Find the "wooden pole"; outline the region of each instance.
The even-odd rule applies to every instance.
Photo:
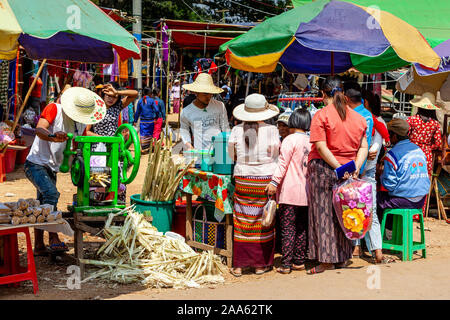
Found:
[[[167,131],[168,125],[168,113],[170,101],[169,98],[169,89],[170,69],[170,50],[171,34],[170,30],[166,30],[168,34],[168,59],[167,63],[166,82],[166,120],[165,127]]]
[[[41,64],[35,77],[28,91],[24,101],[23,102],[19,110],[15,116],[13,126],[11,131],[14,133],[14,132],[19,120],[25,106],[26,106],[30,96],[43,69],[43,68],[47,61],[47,59],[44,59]],[[3,153],[7,150],[6,149],[7,144],[2,151],[2,153]],[[16,73],[16,77],[18,76]]]
[[[146,82],[146,86],[149,87],[149,83],[150,67],[150,49],[148,43],[147,46],[147,73]]]

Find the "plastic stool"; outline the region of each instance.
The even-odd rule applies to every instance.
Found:
[[[407,260],[411,261],[415,251],[422,250],[422,257],[426,259],[426,249],[423,216],[422,209],[386,209],[384,212],[381,228],[383,242],[382,244],[382,248],[401,252],[403,261]],[[413,215],[419,215],[421,238],[421,242],[413,242]],[[384,239],[386,219],[388,215],[393,215],[392,239],[388,241]]]
[[[4,275],[0,277],[0,285],[5,284],[16,284],[13,286],[17,287],[19,282],[31,280],[33,284],[33,293],[37,295],[38,289],[38,284],[35,264],[29,231],[27,227],[21,227],[19,228],[0,230],[0,236],[3,236],[4,242],[4,265],[0,268],[0,272]],[[25,232],[27,245],[27,268],[20,267],[19,256],[17,238],[17,233]]]

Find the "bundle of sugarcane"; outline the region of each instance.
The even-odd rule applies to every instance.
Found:
[[[174,197],[180,181],[192,163],[185,165],[182,161],[181,163],[176,161],[172,158],[172,134],[168,137],[162,137],[160,140],[152,139],[150,143],[148,163],[143,186],[142,189],[140,199],[146,201],[171,201]]]
[[[218,256],[209,251],[200,253],[196,252],[182,240],[173,239],[165,236],[144,219],[143,215],[136,212],[131,208],[127,208],[127,216],[122,226],[110,226],[114,216],[123,214],[124,211],[110,214],[103,230],[106,241],[102,247],[97,251],[98,260],[81,259],[82,263],[94,265],[101,268],[82,281],[85,282],[95,278],[125,283],[132,283],[138,281],[147,286],[156,288],[167,287],[183,288],[190,287],[198,287],[202,284],[212,284],[225,282],[221,274],[226,271]]]

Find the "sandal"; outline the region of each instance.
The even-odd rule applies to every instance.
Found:
[[[291,268],[292,269],[296,271],[301,271],[305,270],[305,266],[304,264],[300,265],[293,264]]]
[[[373,257],[373,263],[376,264],[384,264],[395,263],[395,260],[391,258],[385,256],[384,255],[381,261],[382,262],[377,262],[375,257],[374,259]]]
[[[315,274],[322,273],[327,270],[331,270],[335,269],[335,266],[329,267],[328,268],[324,267],[321,265],[314,267],[311,269],[307,271],[307,274],[311,275]]]
[[[257,275],[261,275],[272,270],[272,268],[270,267],[265,267],[265,268],[257,270],[256,268],[255,270],[255,274]]]
[[[236,277],[241,277],[242,275],[242,269],[241,272],[237,272],[236,273],[235,268],[231,268],[230,271],[231,274]]]
[[[51,245],[47,247],[47,249],[50,253],[54,253],[63,252],[69,251],[68,247],[66,246],[64,242],[62,242],[58,244],[51,244]]]
[[[276,269],[276,271],[282,274],[290,274],[292,270],[291,269],[291,268],[280,267]]]
[[[338,269],[342,269],[347,267],[353,263],[349,260],[346,261],[342,263],[339,263],[335,264],[335,268]]]

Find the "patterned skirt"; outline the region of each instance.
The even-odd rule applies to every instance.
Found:
[[[352,246],[351,241],[347,239],[338,222],[332,203],[332,188],[338,182],[333,170],[325,161],[316,159],[308,163],[307,187],[308,191],[309,219],[308,228],[309,259],[313,260],[317,260],[322,263],[340,263],[344,262],[352,257]]]
[[[140,138],[141,148],[143,149],[147,149],[150,145],[151,140],[153,137],[155,120],[141,120],[140,125]]]
[[[263,209],[268,199],[264,189],[271,180],[271,176],[260,177],[252,176],[241,177],[235,176],[234,211],[233,213],[234,227],[233,267],[260,267],[271,266],[273,263],[275,244],[275,231],[273,227],[268,229],[262,227],[261,223],[262,219]]]

